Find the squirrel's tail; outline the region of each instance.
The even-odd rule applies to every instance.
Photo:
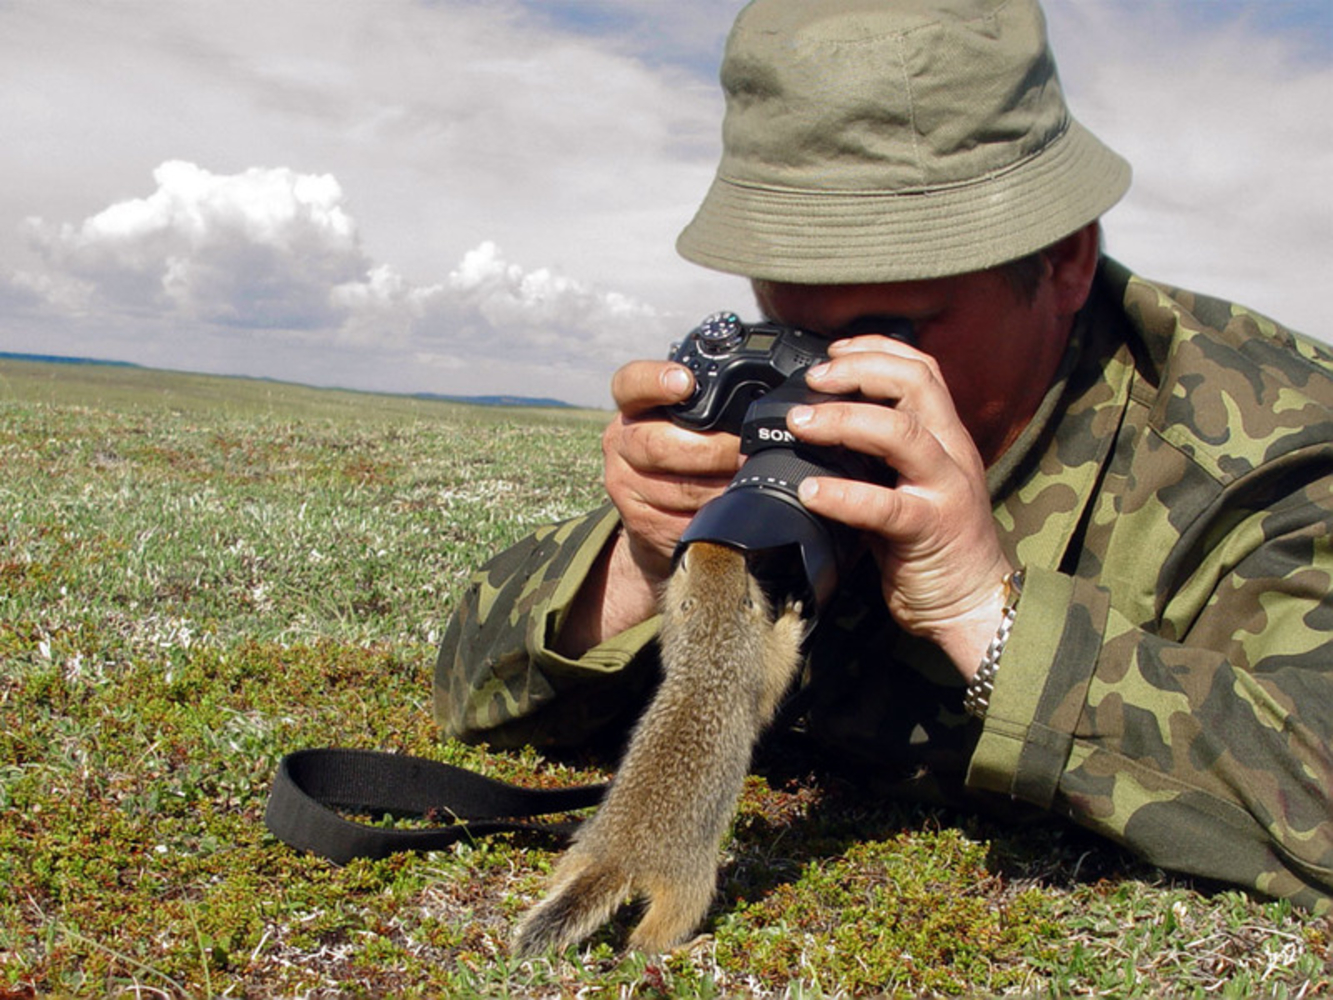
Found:
[[[535,957],[552,949],[560,951],[588,936],[610,917],[629,895],[632,885],[631,877],[612,862],[575,854],[564,859],[571,869],[568,873],[557,870],[557,883],[552,892],[523,918],[516,930],[512,945],[513,952],[521,960]]]

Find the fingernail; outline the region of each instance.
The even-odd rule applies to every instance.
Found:
[[[807,378],[813,378],[817,380],[824,378],[828,374],[829,368],[828,363],[822,363],[810,368],[807,372]]]
[[[808,425],[812,420],[814,413],[813,407],[805,405],[798,405],[789,410],[788,416],[789,423],[797,427],[802,427]]]
[[[803,503],[807,503],[817,495],[819,490],[819,485],[817,480],[812,478],[807,478],[800,483],[798,487],[798,497]]]
[[[683,397],[689,392],[691,383],[690,377],[686,370],[682,368],[674,367],[667,369],[663,376],[663,383],[665,390],[677,397]]]

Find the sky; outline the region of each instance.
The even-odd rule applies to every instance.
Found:
[[[367,390],[554,397],[579,405],[610,407],[609,376],[631,358],[660,357],[705,314],[725,307],[756,318],[747,283],[682,261],[673,245],[710,183],[719,153],[722,99],[715,79],[727,28],[742,3],[728,0],[0,0],[0,283],[0,351],[102,358],[180,370],[249,375]],[[1052,42],[1072,113],[1135,167],[1131,193],[1103,219],[1108,252],[1141,274],[1240,301],[1327,342],[1333,333],[1323,301],[1333,275],[1333,0],[1045,0]]]

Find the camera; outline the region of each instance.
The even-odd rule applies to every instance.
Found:
[[[799,597],[819,608],[827,603],[856,546],[856,533],[845,525],[814,516],[796,495],[801,481],[810,476],[829,476],[892,484],[895,474],[881,461],[845,448],[816,446],[799,441],[786,427],[786,416],[791,407],[841,398],[811,390],[805,383],[805,371],[827,358],[828,338],[797,327],[770,322],[746,324],[730,311],[710,315],[680,343],[673,345],[669,357],[692,370],[697,388],[691,398],[669,408],[671,420],[694,430],[719,430],[739,435],[746,461],[722,494],[704,506],[687,526],[677,551],[696,541],[713,541],[740,549],[749,555],[751,568],[770,591],[784,598]],[[838,332],[841,337],[874,332],[913,343],[911,321],[895,316],[864,316]]]
[[[827,359],[827,340],[805,330],[769,322],[744,324],[734,312],[716,312],[705,318],[682,342],[673,345],[669,358],[691,369],[696,383],[693,397],[671,408],[671,418],[680,425],[699,430],[720,430],[740,435],[746,411],[755,399],[786,381],[788,377]]]

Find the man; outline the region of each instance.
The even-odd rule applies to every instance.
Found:
[[[766,316],[832,337],[829,362],[808,373],[811,388],[852,398],[792,409],[788,428],[805,443],[845,446],[881,459],[898,472],[894,488],[833,478],[807,480],[800,497],[810,511],[862,531],[869,555],[847,576],[810,639],[801,703],[811,737],[908,793],[1001,796],[1065,815],[1176,871],[1234,882],[1322,911],[1333,905],[1333,359],[1326,350],[1241,307],[1146,282],[1099,253],[1098,219],[1128,188],[1129,168],[1068,115],[1035,0],[758,0],[737,19],[721,72],[728,103],[719,176],[677,246],[689,260],[749,277]],[[631,722],[656,680],[654,599],[686,523],[727,484],[740,459],[734,436],[688,432],[665,419],[663,407],[690,397],[692,378],[680,365],[638,361],[617,372],[612,387],[620,412],[604,434],[607,509],[539,532],[483,568],[448,629],[436,671],[436,715],[447,733],[497,744],[576,744]],[[889,314],[913,321],[915,347],[877,336],[841,336],[857,318]]]

